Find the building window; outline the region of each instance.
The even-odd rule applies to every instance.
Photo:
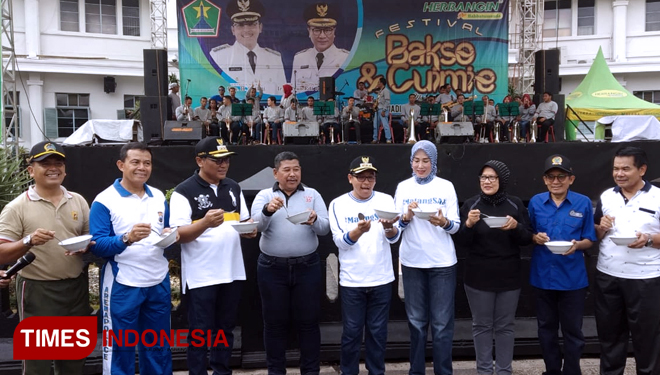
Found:
[[[546,0],[544,3],[544,11],[543,38],[571,36],[571,24],[572,20],[571,15],[571,0]]]
[[[655,90],[657,91],[634,91],[633,94],[634,95],[639,98],[652,103],[659,104],[660,104],[660,90]]]
[[[124,108],[125,109],[118,111],[118,119],[131,119],[135,118],[136,111],[139,107],[139,101],[140,96],[136,95],[124,95]]]
[[[594,35],[595,33],[594,27],[595,23],[595,0],[578,0],[577,25],[577,35]]]
[[[89,94],[56,93],[57,127],[57,137],[67,137],[89,120]]]
[[[646,0],[646,31],[660,31],[660,0]]]
[[[21,115],[20,100],[20,92],[16,91],[16,101],[15,105],[16,111],[16,120],[15,124],[11,124],[12,119],[14,111],[14,106],[12,103],[12,99],[9,95],[5,95],[4,102],[4,113],[3,111],[4,119],[4,126],[8,127],[12,126],[9,130],[9,134],[14,135],[14,125],[18,125],[19,137],[22,137]]]
[[[79,17],[78,0],[60,0],[60,27],[62,31],[68,31],[79,32]]]
[[[117,34],[117,13],[116,0],[85,0],[86,32],[92,33],[113,34]]]
[[[123,31],[123,35],[130,36],[140,36],[140,17],[139,0],[123,0],[122,5],[122,15]]]

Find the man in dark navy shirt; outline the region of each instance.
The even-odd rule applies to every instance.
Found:
[[[536,303],[538,327],[538,335],[546,368],[546,375],[566,375],[581,374],[579,362],[584,344],[584,337],[582,331],[583,312],[588,283],[583,251],[591,247],[596,238],[593,222],[593,207],[590,198],[569,190],[575,179],[569,159],[561,155],[552,155],[546,161],[543,179],[549,191],[535,195],[530,201],[528,209],[534,235],[533,240],[536,245],[533,251],[530,274],[530,284],[536,289]],[[570,241],[574,245],[563,254],[553,254],[544,244],[549,241]],[[558,331],[560,323],[564,342],[562,372],[562,353],[560,349]]]

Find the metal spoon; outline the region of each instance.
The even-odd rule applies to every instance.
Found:
[[[480,213],[480,218],[490,218],[490,216],[482,213]]]
[[[365,220],[365,216],[361,213],[358,213],[358,216],[359,220]]]

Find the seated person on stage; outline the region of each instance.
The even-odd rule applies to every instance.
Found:
[[[314,113],[314,98],[310,96],[310,97],[307,98],[307,106],[301,109],[301,115],[302,113],[301,121],[304,122],[319,122],[319,118]]]
[[[530,125],[536,111],[536,106],[533,102],[529,94],[524,94],[523,96],[522,103],[519,107],[519,115],[517,119],[520,123],[520,136],[523,142],[526,142],[526,137],[530,127]]]
[[[207,129],[210,122],[211,113],[210,109],[206,108],[207,100],[206,96],[200,99],[200,106],[196,107],[193,111],[193,118],[194,120],[202,122],[203,126]]]
[[[537,108],[535,113],[534,118],[541,127],[539,132],[537,142],[546,142],[546,136],[550,126],[554,124],[555,120],[555,116],[558,110],[558,106],[556,102],[552,101],[552,95],[548,92],[544,92],[543,97],[543,102],[539,104]]]
[[[334,137],[335,142],[340,142],[341,134],[341,128],[339,124],[339,111],[336,105],[334,107],[334,114],[321,116],[322,120],[322,124],[321,128],[323,132],[326,144],[330,144],[332,141],[332,137]],[[331,98],[326,101],[334,103],[334,99]],[[331,134],[330,128],[334,129]]]
[[[268,97],[268,107],[264,110],[263,119],[264,124],[266,131],[270,131],[270,143],[275,144],[279,143],[278,136],[280,132],[281,128],[284,118],[284,111],[277,104],[277,99],[273,96]]]
[[[421,117],[420,121],[415,123],[415,132],[417,139],[422,140],[432,140],[433,138],[434,129],[436,128],[440,120],[438,115],[426,115]],[[431,95],[426,97],[426,102],[430,105],[435,104],[435,97]]]
[[[184,100],[184,104],[176,108],[175,112],[177,121],[191,121],[194,117],[192,106],[191,108],[192,102],[192,98],[188,96]]]
[[[293,88],[289,83],[282,85],[283,89],[284,95],[283,95],[280,103],[280,107],[284,110],[288,109],[290,107],[292,100],[296,100],[295,95],[293,95]]]
[[[450,93],[451,91],[451,84],[447,84],[440,87],[440,92],[436,98],[436,103],[440,103],[443,106],[453,101],[453,98]]]
[[[457,98],[457,102],[450,109],[449,118],[450,116],[451,121],[456,122],[470,122],[469,117],[464,115],[464,106],[465,98],[463,94],[459,94]]]
[[[248,132],[248,129],[246,125],[241,124],[241,116],[232,116],[232,104],[233,104],[231,96],[228,95],[223,98],[223,104],[219,111],[219,118],[221,126],[221,135],[224,141],[233,144],[237,143],[242,131]],[[231,139],[229,139],[229,128],[231,131]]]
[[[219,136],[219,129],[220,129],[218,117],[218,112],[219,108],[216,99],[209,99],[209,116],[208,125],[205,124],[206,134],[207,136],[213,133]]]
[[[358,107],[364,105],[366,98],[369,94],[366,88],[365,87],[365,83],[361,81],[362,82],[358,82],[358,86],[356,90],[354,90],[353,96],[355,99],[355,103]]]
[[[476,117],[475,123],[474,125],[476,134],[479,139],[479,143],[487,143],[491,132],[493,127],[493,123],[496,117],[496,111],[494,106],[490,105],[488,96],[484,95],[482,98],[484,105],[484,114]]]
[[[415,103],[417,98],[416,94],[409,94],[408,102],[401,107],[401,111],[402,115],[399,123],[403,128],[408,129],[412,118],[413,119],[415,126],[421,122],[421,107]],[[417,138],[419,138],[419,133],[416,133]],[[413,112],[413,116],[411,116],[411,109]]]
[[[246,100],[247,104],[253,105],[252,114],[244,117],[244,123],[248,128],[251,135],[251,139],[254,143],[259,144],[261,143],[262,124],[260,111],[257,105],[257,109],[255,110],[255,97],[248,97]]]
[[[500,124],[500,140],[509,140],[509,127],[511,122],[512,116],[503,116],[500,110],[498,105],[495,105],[497,116],[495,122]],[[508,95],[503,98],[503,103],[507,104],[512,101],[511,95]]]
[[[302,113],[300,108],[298,108],[298,103],[297,99],[293,98],[290,102],[289,107],[285,109],[284,120],[286,122],[290,122],[297,123],[301,119],[301,115]]]
[[[343,108],[341,115],[341,120],[344,128],[343,135],[347,138],[343,140],[347,143],[350,138],[349,133],[351,126],[355,129],[355,137],[357,144],[361,144],[360,126],[359,117],[360,112],[356,105],[356,99],[351,96],[348,100],[348,105]]]

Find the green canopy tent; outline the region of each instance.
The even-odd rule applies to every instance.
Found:
[[[660,119],[660,106],[635,97],[618,82],[612,74],[606,62],[600,47],[597,55],[588,73],[580,84],[566,99],[566,105],[571,107],[573,111],[566,109],[566,140],[576,140],[576,127],[580,120],[587,121],[596,121],[602,117],[616,115],[651,115]]]

